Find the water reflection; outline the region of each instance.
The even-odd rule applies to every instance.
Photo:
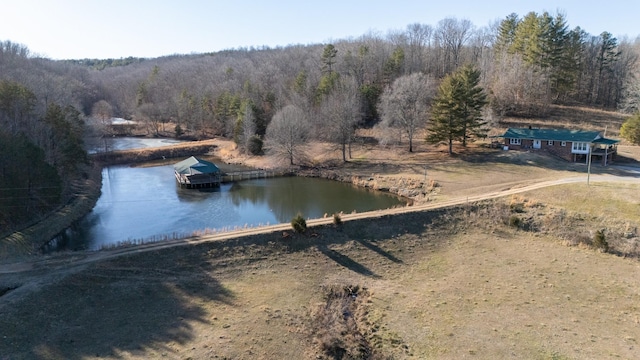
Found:
[[[393,207],[402,203],[400,199],[385,193],[379,193],[342,183],[321,179],[293,177],[251,180],[221,185],[217,188],[203,189],[184,189],[179,187],[173,175],[173,166],[165,166],[141,168],[120,166],[107,167],[103,171],[102,195],[91,213],[58,240],[58,249],[98,249],[103,246],[129,240],[156,238],[167,236],[182,236],[204,229],[216,229],[263,225],[288,222],[298,213],[308,218],[315,218],[341,211],[348,213],[355,211],[360,212]]]
[[[222,191],[220,187],[216,187],[196,189],[187,189],[181,188],[179,184],[175,182],[176,191],[179,201],[186,202],[192,202],[205,201],[211,199],[212,195],[210,194],[219,193]]]
[[[231,188],[230,195],[234,205],[241,206],[247,202],[255,206],[267,206],[274,215],[278,222],[288,222],[298,213],[311,218],[316,218],[337,212],[349,213],[353,211],[360,212],[389,207],[400,203],[397,199],[393,197],[364,189],[358,188],[352,185],[314,178],[287,177],[289,178],[255,180],[236,183]]]

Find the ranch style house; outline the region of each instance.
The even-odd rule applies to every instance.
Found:
[[[605,166],[613,161],[617,153],[617,144],[619,140],[605,138],[598,131],[591,131],[558,129],[509,128],[504,134],[498,137],[505,139],[503,145],[504,150],[516,150],[539,151],[545,152],[571,162],[587,162],[590,153],[592,163],[599,162]]]

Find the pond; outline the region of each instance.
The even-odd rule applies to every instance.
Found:
[[[154,147],[170,146],[174,144],[183,142],[184,141],[170,138],[154,138],[132,137],[104,137],[102,138],[91,138],[85,139],[85,147],[89,154],[106,152],[111,151],[136,149]]]
[[[93,211],[72,228],[53,241],[46,251],[88,249],[95,250],[121,242],[181,237],[206,229],[218,231],[238,227],[287,223],[299,213],[306,218],[318,218],[341,211],[345,213],[370,211],[404,205],[405,201],[390,194],[357,187],[352,185],[318,178],[288,177],[251,180],[225,184],[213,189],[200,190],[180,188],[175,179],[172,165],[152,167],[113,166],[103,169],[102,193]]]

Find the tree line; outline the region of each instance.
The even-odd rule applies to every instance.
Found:
[[[48,102],[43,113],[37,111],[37,99],[34,93],[19,83],[8,80],[0,80],[0,230],[10,229],[45,214],[71,198],[73,181],[84,174],[84,167],[88,162],[87,154],[83,147],[84,125],[82,114],[74,107],[69,105],[63,106],[53,102]]]
[[[488,109],[493,116],[546,116],[552,104],[579,104],[632,112],[637,110],[640,88],[637,84],[639,41],[617,40],[608,32],[593,36],[578,27],[569,30],[564,14],[532,13],[521,17],[513,13],[491,26],[478,28],[466,20],[447,18],[435,25],[412,24],[401,30],[394,30],[385,35],[370,33],[354,39],[336,41],[331,44],[231,50],[207,54],[183,56],[176,55],[91,73],[100,90],[99,97],[108,103],[114,114],[134,117],[144,123],[150,134],[160,134],[168,123],[177,128],[176,134],[188,133],[198,137],[217,136],[234,137],[241,145],[254,136],[264,139],[268,125],[277,111],[293,104],[305,112],[314,134],[329,136],[322,129],[330,123],[332,103],[357,102],[355,126],[370,126],[383,120],[381,109],[382,95],[400,78],[421,72],[436,90],[437,84],[462,66],[469,65],[480,71],[479,83],[487,95]],[[241,131],[248,110],[256,133],[250,136]],[[338,132],[337,137],[348,152],[348,139]]]
[[[569,29],[565,15],[533,12],[523,15],[511,14],[489,26],[477,27],[465,19],[446,18],[433,25],[417,23],[382,34],[370,32],[356,38],[337,40],[332,43],[227,50],[213,53],[169,56],[151,59],[134,58],[97,60],[54,61],[32,55],[26,46],[8,41],[0,42],[0,135],[2,139],[2,206],[9,207],[6,192],[42,175],[24,174],[24,154],[35,151],[45,173],[54,173],[60,195],[64,193],[72,173],[78,174],[87,154],[81,154],[82,136],[91,132],[110,136],[107,120],[114,116],[137,120],[150,135],[201,138],[220,136],[232,138],[246,151],[256,153],[269,149],[279,152],[293,164],[296,143],[313,138],[335,143],[345,161],[349,158],[356,128],[375,126],[386,126],[384,142],[406,142],[410,152],[417,134],[426,129],[428,141],[436,143],[468,142],[484,134],[488,117],[513,116],[545,116],[552,104],[578,104],[637,113],[640,100],[639,66],[640,40],[617,39],[607,32],[596,35],[588,34],[579,27]],[[46,198],[61,201],[62,197],[48,194],[37,196],[26,194],[35,204]],[[53,188],[44,183],[35,188]]]

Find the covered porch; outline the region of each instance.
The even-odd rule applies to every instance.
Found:
[[[594,163],[600,162],[601,165],[606,166],[614,161],[617,154],[617,144],[620,140],[616,140],[604,138],[600,138],[593,141],[591,152],[591,162]]]

